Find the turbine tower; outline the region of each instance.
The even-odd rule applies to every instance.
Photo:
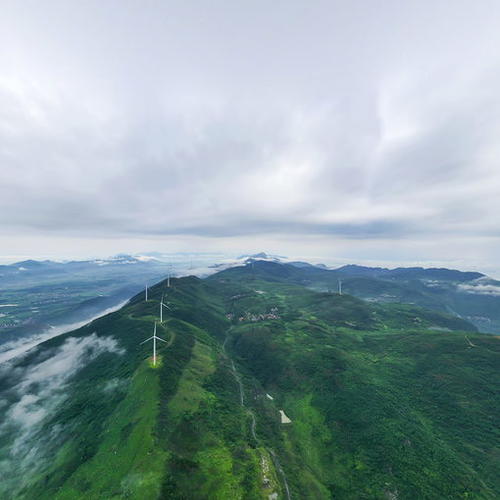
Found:
[[[153,340],[153,366],[156,366],[156,340],[158,340],[162,341],[166,343],[167,341],[157,336],[156,337],[156,333],[157,325],[155,321],[154,328],[154,332],[153,336],[147,339],[139,344],[141,345],[149,341],[149,340]]]
[[[338,281],[338,291],[339,295],[342,295],[342,281],[340,278]]]
[[[163,321],[163,307],[164,307],[169,310],[171,310],[171,309],[168,305],[163,302],[163,296],[164,298],[163,294],[160,303],[160,323],[164,322]]]
[[[148,286],[146,283],[145,290],[145,301],[148,301]]]
[[[167,287],[170,287],[170,280],[172,273],[172,265],[170,262],[168,265],[167,283]]]

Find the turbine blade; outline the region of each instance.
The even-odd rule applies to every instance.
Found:
[[[156,337],[156,339],[164,342],[167,343],[167,341],[159,337]]]
[[[140,345],[141,345],[147,342],[148,341],[153,339],[153,337],[151,337],[140,343]]]

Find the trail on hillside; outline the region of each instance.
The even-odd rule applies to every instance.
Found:
[[[257,443],[258,441],[256,434],[256,421],[255,416],[253,412],[250,412],[252,420],[251,427],[251,432],[252,436]]]
[[[176,336],[174,331],[172,330],[168,330],[164,324],[160,324],[160,327],[164,329],[169,335],[170,338],[169,339],[164,346],[164,349],[170,347],[174,341]]]
[[[285,473],[274,450],[263,447],[256,433],[256,418],[254,412],[249,407],[245,405],[245,400],[244,389],[241,377],[236,368],[233,359],[228,354],[226,350],[226,345],[228,338],[227,334],[222,346],[224,354],[230,361],[232,373],[239,387],[240,403],[242,407],[244,407],[251,417],[251,434],[257,445],[266,449],[272,457],[275,467],[281,476],[284,487],[286,492],[287,500],[291,500],[291,496],[286,474]]]
[[[240,401],[241,406],[245,407],[244,400],[244,390],[243,385],[241,381],[241,379],[235,367],[234,362],[231,358],[231,366],[233,375],[239,387]]]
[[[286,492],[288,500],[292,499],[291,498],[291,497],[287,480],[286,475],[283,469],[282,468],[278,458],[274,450],[270,449],[269,451],[272,457],[276,467],[278,471],[282,477]]]

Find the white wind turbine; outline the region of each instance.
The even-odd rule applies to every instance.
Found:
[[[148,301],[148,286],[146,283],[145,290],[145,301]]]
[[[164,322],[163,321],[163,307],[164,307],[169,310],[171,310],[171,309],[168,305],[163,302],[163,296],[164,298],[163,294],[160,303],[160,323]]]
[[[170,264],[168,264],[168,268],[167,281],[167,287],[170,287],[170,279],[172,275],[172,265]]]
[[[342,295],[342,281],[340,278],[338,281],[338,291],[339,295]]]
[[[149,340],[153,340],[153,366],[156,366],[156,340],[158,340],[162,341],[166,343],[167,341],[157,336],[156,337],[156,333],[157,325],[155,321],[154,328],[154,332],[153,336],[149,338],[142,342],[141,341],[141,345],[149,341]]]

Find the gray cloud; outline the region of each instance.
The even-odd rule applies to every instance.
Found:
[[[500,131],[500,57],[494,48],[500,45],[498,2],[367,2],[273,2],[196,2],[86,2],[81,4],[53,1],[29,5],[8,1],[3,10],[0,42],[6,50],[1,54],[0,103],[0,223],[11,239],[29,234],[28,244],[35,248],[42,234],[70,238],[124,238],[199,237],[206,241],[226,238],[260,237],[264,243],[276,234],[287,251],[297,234],[355,241],[344,252],[354,251],[358,240],[432,241],[437,258],[445,258],[453,237],[476,241],[470,261],[486,260],[499,248],[500,177],[498,135]]]

